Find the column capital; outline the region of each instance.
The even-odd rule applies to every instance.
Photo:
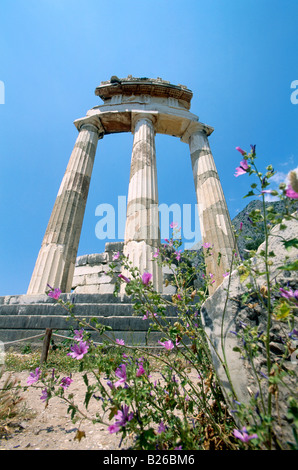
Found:
[[[142,119],[147,120],[153,124],[154,129],[155,129],[155,125],[157,121],[158,113],[157,111],[132,111],[131,116],[131,132],[134,133],[135,127],[137,122]]]
[[[189,143],[190,138],[193,134],[200,133],[208,137],[215,130],[212,127],[197,121],[190,121],[190,122],[183,134],[180,140],[185,143]]]
[[[104,129],[99,118],[96,116],[86,116],[88,117],[80,118],[74,121],[74,124],[78,130],[79,131],[80,131],[89,127],[90,130],[97,133],[98,137],[98,139],[102,139],[105,133]]]

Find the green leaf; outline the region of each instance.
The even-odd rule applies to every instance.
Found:
[[[288,250],[290,250],[291,247],[297,248],[298,250],[298,239],[296,238],[294,238],[289,240],[285,240],[283,241],[284,247]]]
[[[288,305],[286,301],[282,301],[275,309],[275,315],[277,320],[283,320],[287,318],[291,312],[291,309],[289,305]]]
[[[298,269],[298,260],[296,260],[292,262],[282,266],[277,269],[280,269],[288,271],[297,271]]]
[[[86,386],[88,387],[89,383],[87,374],[86,373],[83,375],[83,379]]]
[[[249,193],[242,198],[252,197],[250,196],[255,196],[254,190],[253,192],[252,190],[248,192]]]

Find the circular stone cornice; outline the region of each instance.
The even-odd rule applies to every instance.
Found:
[[[120,79],[114,76],[109,81],[103,82],[95,89],[95,95],[100,97],[104,101],[105,101],[116,95],[146,95],[158,97],[174,98],[182,102],[186,109],[190,109],[190,104],[193,94],[186,86],[180,85],[174,85],[169,82],[159,78],[155,79],[145,78],[136,78],[129,76],[130,77]]]

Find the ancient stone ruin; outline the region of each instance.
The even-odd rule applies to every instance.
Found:
[[[92,171],[98,142],[107,134],[132,132],[134,137],[131,159],[127,204],[125,235],[121,248],[141,273],[147,271],[153,274],[153,284],[156,290],[170,296],[173,291],[165,289],[164,279],[167,274],[153,259],[153,254],[160,245],[160,236],[155,141],[156,133],[167,134],[178,138],[189,146],[198,208],[202,241],[213,245],[213,255],[206,259],[207,273],[213,273],[215,281],[211,288],[211,293],[221,284],[224,272],[228,270],[235,244],[229,213],[208,140],[214,129],[199,121],[198,116],[190,112],[192,93],[186,86],[173,84],[160,78],[154,79],[129,77],[121,79],[114,76],[96,88],[95,93],[103,102],[88,111],[86,116],[74,121],[78,136],[61,183],[36,262],[28,289],[27,294],[0,297],[0,323],[1,341],[7,341],[27,337],[50,328],[66,333],[71,325],[66,323],[66,312],[45,294],[49,285],[62,291],[62,298],[75,302],[74,313],[88,318],[97,315],[98,321],[112,326],[115,335],[128,336],[138,343],[154,341],[154,334],[148,339],[147,333],[148,325],[133,316],[124,292],[116,298],[112,296],[113,283],[107,274],[107,266],[115,247],[107,243],[105,253],[87,255],[77,258],[77,254]],[[220,252],[222,262],[216,263]]]
[[[215,275],[214,290],[222,281],[222,274],[229,268],[232,251],[235,247],[230,218],[219,178],[207,138],[214,129],[200,122],[198,117],[189,111],[192,92],[184,86],[171,84],[161,79],[135,78],[130,76],[124,79],[113,77],[96,88],[95,92],[104,102],[88,111],[86,116],[74,122],[79,133],[57,196],[55,203],[35,266],[27,293],[31,295],[45,293],[48,284],[54,287],[58,287],[64,292],[70,292],[73,285],[73,279],[78,247],[94,160],[98,141],[107,134],[123,132],[132,132],[134,136],[131,161],[127,205],[124,252],[142,272],[147,271],[153,274],[153,282],[156,290],[162,292],[162,273],[157,264],[153,262],[152,256],[160,244],[158,205],[158,190],[156,164],[155,133],[167,134],[178,137],[189,146],[199,213],[202,241],[212,243],[214,256],[207,260],[207,271]],[[217,265],[217,254],[221,252],[221,263]]]

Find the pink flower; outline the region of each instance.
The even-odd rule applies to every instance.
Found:
[[[240,232],[242,230],[243,226],[243,222],[240,222]]]
[[[129,408],[130,407],[126,405],[122,406],[120,411],[119,409],[115,417],[115,423],[108,428],[108,429],[110,433],[114,433],[119,431],[121,426],[126,426],[127,422],[129,422],[133,417],[133,412],[129,413],[128,414]]]
[[[181,250],[175,252],[176,256],[176,259],[179,261],[181,258]]]
[[[125,276],[121,274],[119,274],[118,277],[122,279],[127,283],[131,282],[130,281],[130,279],[129,279]]]
[[[74,340],[79,342],[83,340],[83,337],[84,329],[80,329],[82,330],[74,330],[75,333]]]
[[[240,152],[243,156],[247,153],[239,147],[236,147],[236,150]]]
[[[53,289],[49,284],[48,285],[51,289],[51,290],[48,294],[48,296],[54,298],[52,299],[58,300],[61,294],[61,290],[58,288]]]
[[[136,377],[140,377],[141,375],[145,374],[145,369],[143,368],[143,364],[140,364],[140,365],[136,373]]]
[[[125,364],[121,364],[119,367],[119,368],[116,369],[115,374],[119,379],[114,385],[116,388],[121,385],[124,384],[127,378],[126,371],[126,366]]]
[[[61,380],[60,386],[65,390],[67,388],[68,388],[73,381],[70,377],[63,377]]]
[[[72,346],[70,348],[72,352],[68,353],[67,355],[72,357],[73,358],[78,360],[82,359],[85,354],[87,353],[89,348],[89,344],[85,341],[85,342],[82,341],[78,344],[76,344]]]
[[[159,248],[153,255],[154,258],[157,258],[159,255]]]
[[[143,276],[142,274],[142,282],[144,285],[148,285],[152,277],[152,274],[147,272],[144,272]]]
[[[231,274],[229,272],[225,272],[223,275],[223,277],[227,277]]]
[[[119,424],[116,423],[111,425],[108,428],[108,430],[110,434],[118,432],[120,429],[120,428]]]
[[[211,248],[211,244],[209,242],[205,242],[203,245],[204,248],[206,249]]]
[[[288,291],[282,288],[280,288],[281,296],[285,297],[286,298],[291,300],[292,299],[298,300],[298,290],[292,291],[294,290],[290,289]]]
[[[120,345],[125,345],[125,343],[123,339],[116,339],[116,343]]]
[[[248,164],[246,160],[242,160],[240,163],[240,166],[236,168],[236,173],[234,175],[235,177],[239,177],[238,176],[246,173],[248,169]]]
[[[46,388],[43,390],[42,389],[42,394],[40,398],[40,400],[45,401],[47,400],[49,395],[48,396],[48,392]]]
[[[114,253],[113,260],[117,260],[120,256],[120,252],[118,251],[115,255]]]
[[[157,433],[158,432],[160,435],[161,433],[166,431],[166,428],[163,422],[161,421],[159,425]]]
[[[298,193],[294,191],[291,185],[289,185],[286,191],[286,196],[292,199],[298,199]]]
[[[171,228],[177,228],[178,227],[178,223],[176,222],[172,222],[170,225]]]
[[[258,438],[258,435],[256,434],[248,435],[248,433],[245,427],[242,427],[242,432],[238,431],[240,430],[234,429],[233,433],[235,437],[241,440],[241,441],[245,443],[249,442],[249,440],[256,438]]]
[[[27,380],[27,384],[30,385],[37,382],[39,379],[41,375],[41,372],[39,368],[37,368],[36,367],[35,372],[31,372]]]
[[[148,311],[146,311],[146,313],[143,317],[142,319],[145,320],[149,319],[149,316],[152,315],[152,317],[156,317],[158,316],[157,313],[152,313]]]
[[[174,348],[174,345],[172,341],[170,340],[163,342],[159,341],[157,342],[166,348],[164,349],[171,350]]]

